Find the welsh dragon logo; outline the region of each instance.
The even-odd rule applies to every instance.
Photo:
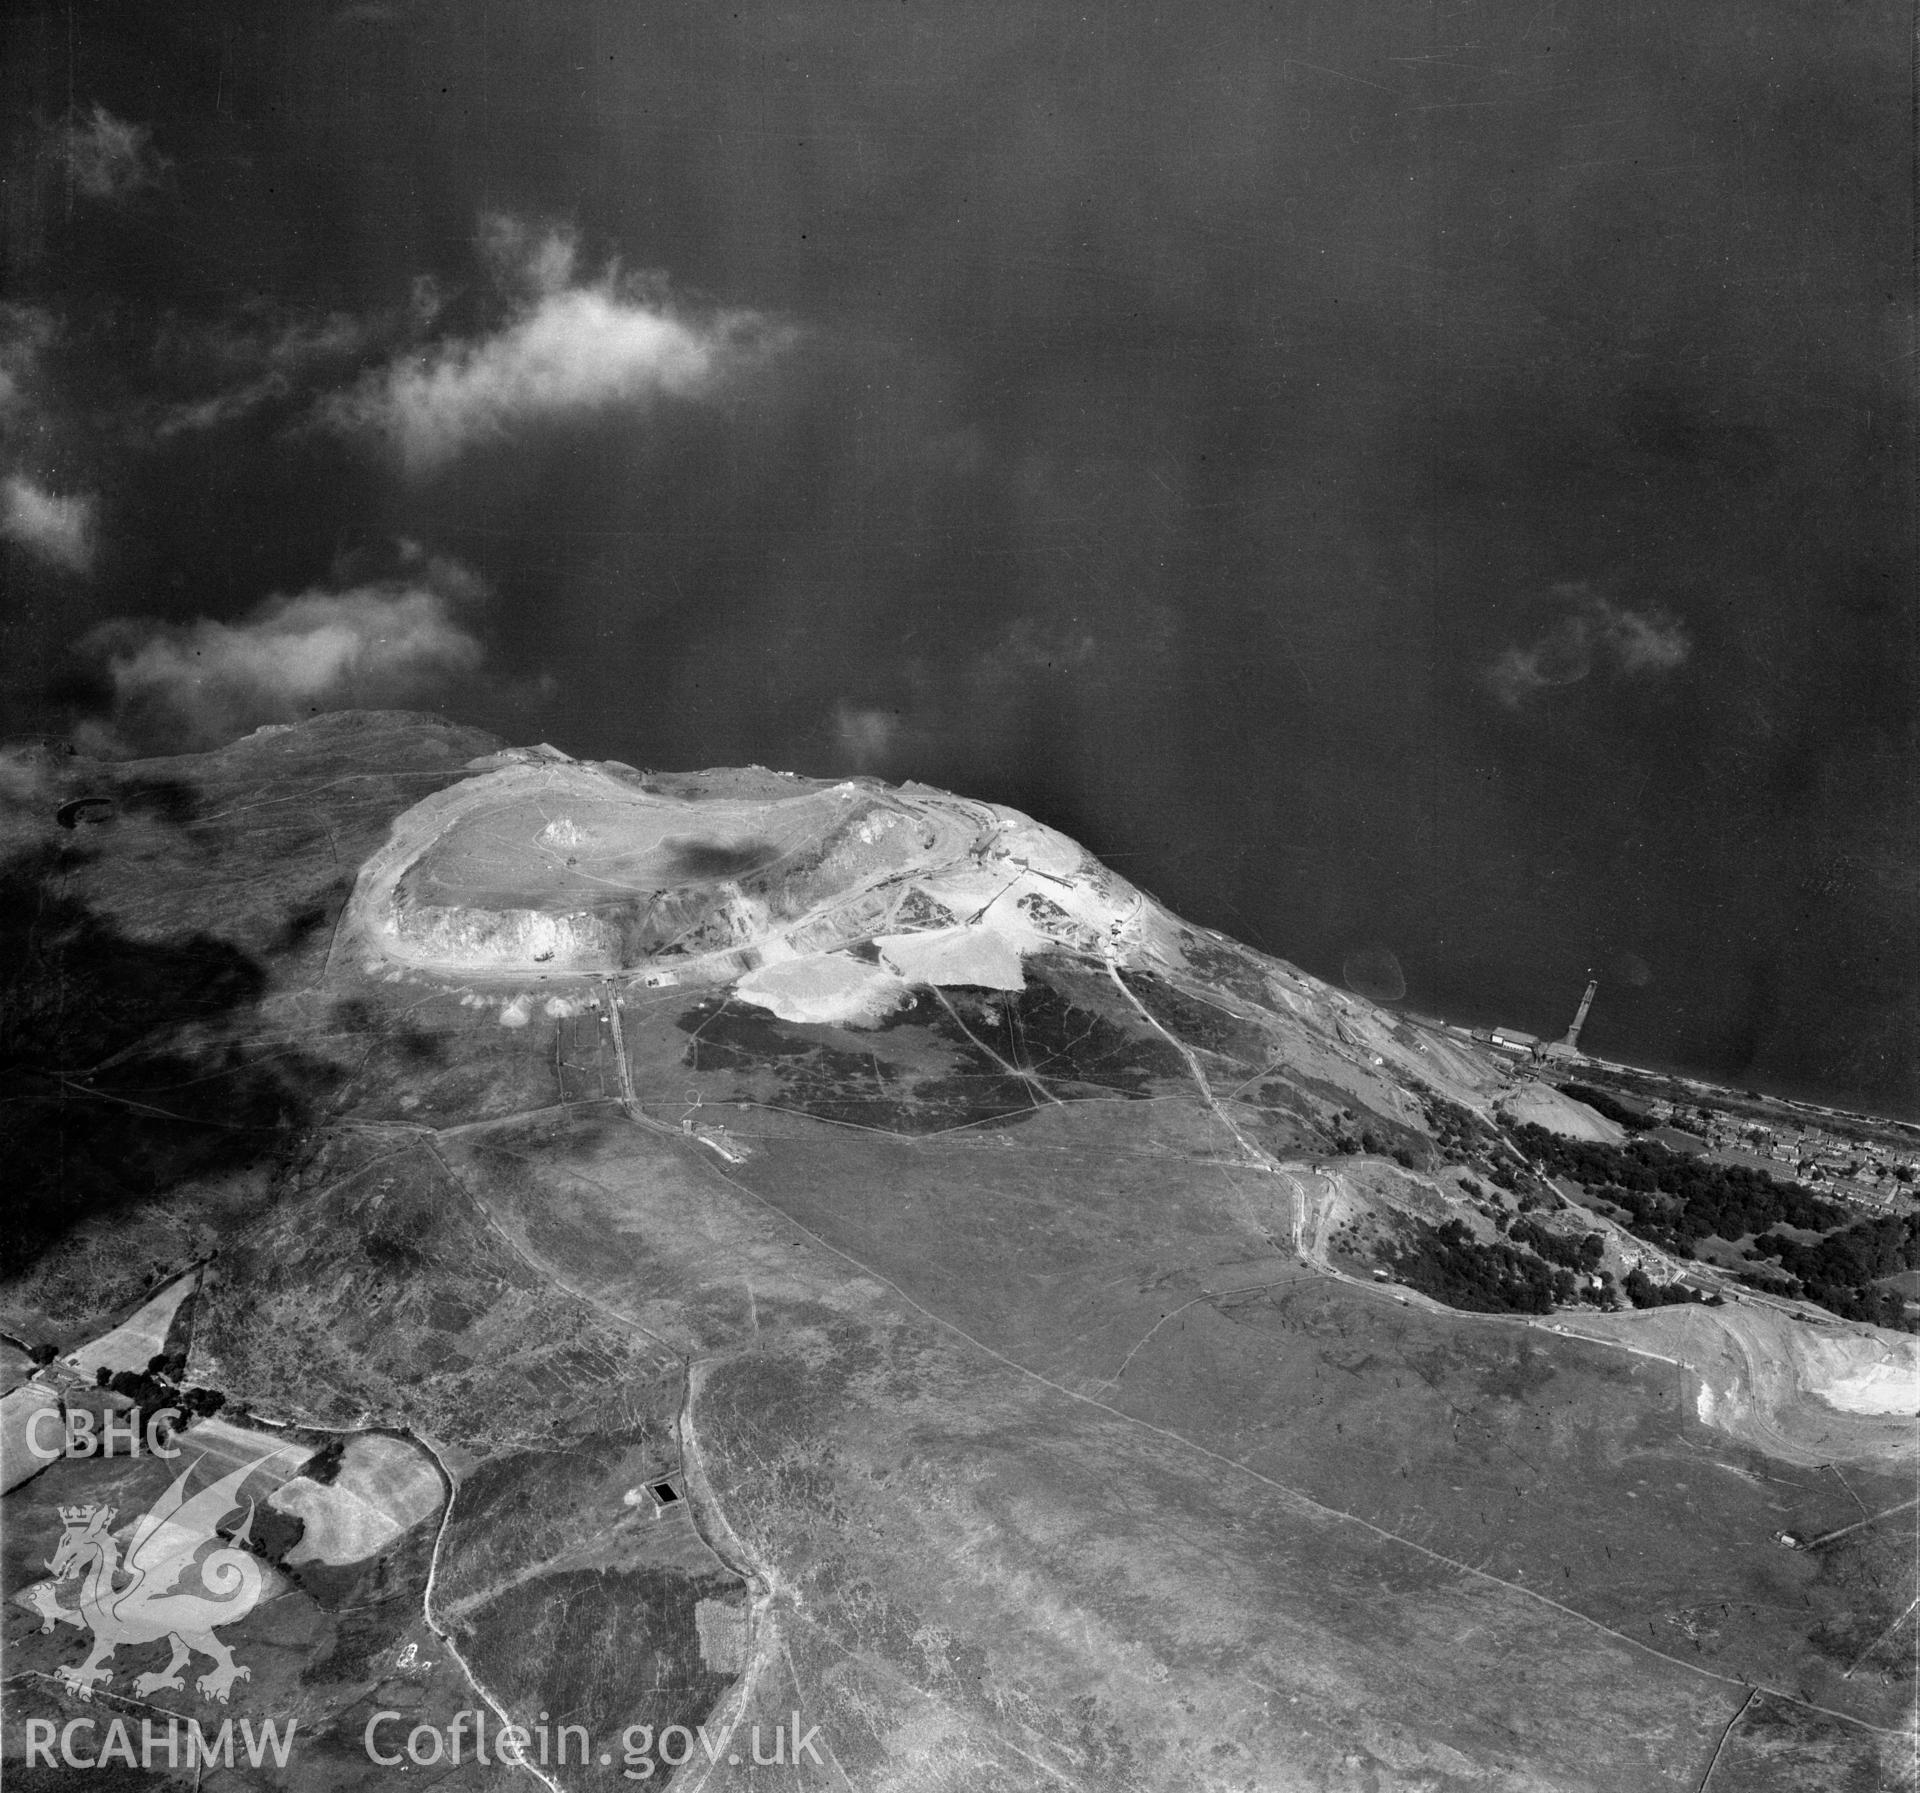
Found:
[[[198,1694],[225,1704],[236,1681],[251,1678],[214,1631],[234,1624],[260,1604],[265,1586],[260,1562],[244,1548],[253,1521],[253,1502],[231,1544],[200,1555],[205,1544],[217,1542],[216,1524],[239,1506],[238,1488],[265,1461],[255,1459],[189,1497],[186,1489],[199,1462],[184,1470],[132,1528],[124,1560],[113,1527],[116,1509],[96,1504],[60,1508],[63,1536],[45,1566],[54,1580],[34,1590],[33,1604],[43,1617],[42,1634],[53,1630],[56,1621],[93,1631],[94,1645],[84,1664],[57,1667],[56,1678],[83,1701],[113,1678],[107,1663],[118,1647],[168,1640],[173,1654],[165,1669],[139,1675],[132,1684],[136,1695],[184,1689],[183,1671],[197,1652],[215,1665],[195,1682]],[[56,1585],[80,1576],[81,1588],[75,1607],[62,1607]],[[177,1589],[181,1577],[191,1564],[205,1593]]]

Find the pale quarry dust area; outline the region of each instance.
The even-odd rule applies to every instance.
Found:
[[[1514,1123],[1532,1123],[1567,1137],[1617,1145],[1626,1137],[1625,1129],[1586,1104],[1546,1084],[1530,1082],[1518,1087],[1499,1101],[1498,1111]]]

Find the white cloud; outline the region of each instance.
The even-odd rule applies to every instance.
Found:
[[[249,415],[264,405],[286,397],[291,386],[285,376],[276,371],[204,399],[170,406],[160,417],[155,427],[155,434],[163,439],[179,434],[219,428]]]
[[[0,469],[0,534],[48,566],[80,576],[91,571],[95,557],[97,501],[90,493],[59,493],[23,469],[23,461],[50,459],[50,444],[57,443],[56,419],[48,404],[42,356],[58,332],[53,317],[33,307],[0,305]]]
[[[154,351],[155,363],[171,376],[192,379],[254,375],[267,370],[290,374],[352,358],[399,328],[404,314],[389,309],[363,317],[340,311],[320,312],[289,307],[257,296],[215,320],[170,315],[161,325]],[[428,322],[431,311],[421,316],[420,305],[438,300],[417,300],[413,314]]]
[[[81,650],[101,658],[112,689],[115,727],[125,738],[147,745],[200,746],[222,742],[262,723],[294,720],[319,710],[409,705],[477,672],[485,651],[459,613],[480,594],[479,581],[450,562],[417,562],[411,577],[336,590],[314,589],[296,596],[273,596],[237,623],[200,619],[179,625],[124,618],[91,633]]]
[[[565,227],[536,230],[524,221],[507,214],[491,213],[482,215],[478,235],[479,250],[501,288],[539,295],[558,293],[576,284],[575,276],[578,260],[577,233]]]
[[[1593,664],[1584,629],[1576,623],[1563,623],[1530,645],[1507,647],[1486,671],[1486,682],[1501,702],[1514,708],[1543,690],[1578,682],[1590,674]]]
[[[154,364],[171,384],[197,394],[159,408],[153,426],[159,439],[225,427],[272,405],[287,403],[319,381],[337,381],[344,367],[380,344],[417,336],[430,325],[440,301],[430,282],[420,282],[408,307],[377,311],[364,317],[338,311],[323,313],[286,307],[266,299],[254,298],[215,321],[171,316],[163,324],[154,347]]]
[[[1608,606],[1604,624],[1606,644],[1620,670],[1626,673],[1656,673],[1669,671],[1684,663],[1691,651],[1691,642],[1679,623],[1659,612],[1640,613]]]
[[[1576,584],[1557,587],[1552,598],[1561,613],[1529,643],[1507,646],[1483,673],[1486,685],[1502,703],[1514,709],[1543,691],[1580,682],[1599,669],[1620,677],[1648,677],[1673,671],[1688,659],[1692,645],[1682,623],[1657,608],[1633,610]]]
[[[51,315],[31,306],[0,305],[0,429],[30,409],[30,392],[40,355],[57,331]]]
[[[0,532],[54,567],[76,574],[87,574],[93,564],[95,501],[88,495],[57,495],[21,473],[10,474],[0,486]]]
[[[564,232],[535,235],[511,220],[485,220],[481,247],[504,284],[519,289],[512,316],[491,335],[447,341],[397,359],[322,407],[322,420],[339,429],[372,431],[389,439],[411,469],[428,469],[478,442],[499,438],[516,425],[637,405],[662,396],[691,396],[709,390],[732,366],[777,344],[781,337],[754,314],[738,311],[698,320],[610,271],[592,284],[576,282],[574,239]]]
[[[97,103],[88,119],[67,124],[56,133],[55,144],[77,190],[98,201],[125,198],[154,180],[165,163],[152,148],[149,128],[119,119]]]

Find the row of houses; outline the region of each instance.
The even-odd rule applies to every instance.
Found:
[[[1851,1142],[1813,1126],[1769,1123],[1731,1116],[1707,1107],[1611,1091],[1612,1099],[1654,1124],[1654,1137],[1678,1151],[1707,1152],[1783,1175],[1841,1198],[1886,1211],[1902,1210],[1911,1199],[1920,1199],[1920,1151],[1902,1151],[1878,1142]],[[1463,1028],[1447,1023],[1447,1030],[1519,1057],[1538,1058],[1556,1054],[1556,1046],[1527,1031],[1504,1026]]]
[[[1894,1205],[1910,1193],[1920,1193],[1920,1153],[1903,1152],[1879,1142],[1848,1141],[1817,1128],[1744,1121],[1728,1126],[1730,1137],[1759,1161],[1778,1166],[1810,1186],[1828,1188],[1851,1199],[1864,1199],[1871,1205]]]

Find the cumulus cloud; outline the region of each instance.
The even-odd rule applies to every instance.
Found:
[[[155,434],[163,440],[179,434],[211,430],[230,424],[250,415],[265,405],[286,397],[292,388],[286,376],[276,371],[204,398],[171,406],[162,413],[155,427]]]
[[[30,306],[0,305],[0,430],[25,415],[30,405],[30,392],[40,355],[56,334],[54,321],[47,313]]]
[[[95,502],[89,495],[57,495],[25,475],[14,472],[0,486],[0,533],[57,569],[81,575],[90,571],[93,563]]]
[[[395,333],[407,316],[429,323],[440,302],[430,283],[423,282],[408,313],[389,308],[363,316],[341,311],[316,312],[256,297],[214,319],[170,315],[162,324],[154,350],[155,365],[172,378],[194,380],[256,376],[267,369],[285,375],[350,359]]]
[[[1658,673],[1672,670],[1685,662],[1692,648],[1689,639],[1678,621],[1660,612],[1637,612],[1606,606],[1605,641],[1614,663],[1624,673]]]
[[[577,235],[568,228],[537,228],[510,214],[484,213],[477,232],[479,252],[498,286],[505,290],[539,297],[557,293],[576,285],[579,254]]]
[[[45,460],[58,443],[57,413],[49,406],[42,356],[58,331],[51,316],[32,307],[0,305],[0,470],[0,535],[44,564],[65,573],[84,575],[91,571],[95,557],[97,500],[88,493],[60,493],[26,470],[27,463]]]
[[[428,469],[478,442],[501,437],[517,425],[635,406],[662,396],[693,396],[708,390],[733,366],[776,345],[780,335],[753,313],[732,311],[700,319],[676,307],[655,288],[621,278],[616,268],[589,282],[579,279],[576,243],[569,232],[532,232],[512,219],[485,220],[480,245],[500,284],[511,296],[509,318],[490,334],[449,340],[398,358],[322,406],[322,421],[340,430],[372,432],[392,442],[409,468]]]
[[[54,146],[76,189],[87,197],[102,201],[126,198],[156,179],[165,162],[152,147],[150,129],[119,119],[97,103],[88,118],[63,124],[55,134]]]
[[[406,577],[335,590],[320,588],[292,596],[275,595],[234,624],[201,618],[181,625],[125,618],[101,626],[82,643],[81,652],[100,663],[112,691],[113,727],[123,740],[143,746],[194,747],[217,744],[263,723],[294,720],[330,708],[403,706],[430,697],[480,670],[484,650],[463,615],[481,596],[480,582],[453,563],[414,557]]]
[[[431,326],[442,301],[431,281],[420,281],[407,307],[384,309],[365,315],[297,310],[258,297],[219,319],[167,318],[154,345],[154,364],[171,384],[194,394],[160,408],[154,427],[159,439],[225,427],[322,384],[338,382],[343,369],[381,345],[417,337]]]
[[[1557,615],[1531,642],[1507,646],[1485,671],[1485,684],[1502,703],[1515,709],[1545,690],[1577,683],[1599,670],[1617,677],[1647,677],[1671,672],[1687,660],[1692,646],[1682,623],[1657,608],[1631,609],[1581,586],[1560,586],[1551,595]]]

